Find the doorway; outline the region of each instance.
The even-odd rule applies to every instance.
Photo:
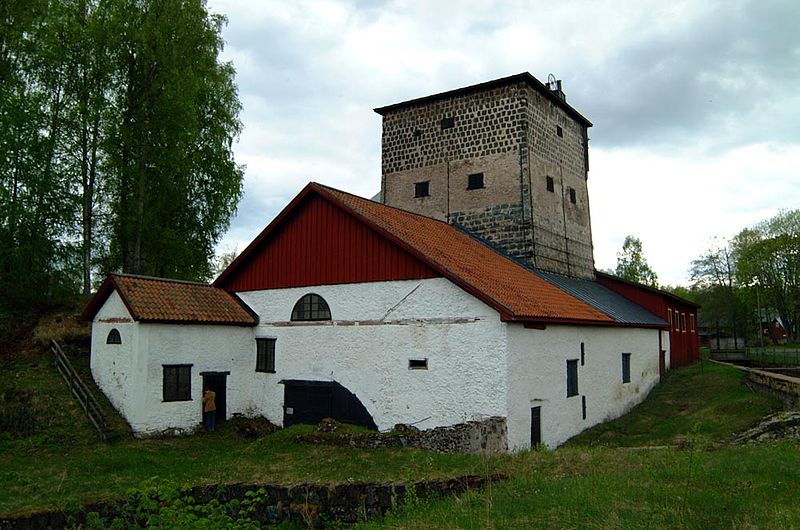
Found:
[[[203,388],[208,388],[215,392],[216,418],[217,425],[223,422],[227,419],[227,376],[231,373],[229,371],[225,372],[200,372],[203,379]],[[202,399],[201,401],[201,419],[202,417]]]

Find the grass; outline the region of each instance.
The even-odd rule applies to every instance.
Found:
[[[667,372],[663,381],[653,389],[647,399],[628,414],[618,419],[592,428],[569,441],[569,446],[643,446],[672,445],[685,443],[687,433],[704,436],[713,442],[726,442],[733,433],[741,431],[754,424],[762,417],[780,409],[779,401],[769,396],[753,393],[744,383],[744,373],[739,369],[718,363],[706,362]]]
[[[800,512],[797,508],[800,456],[796,444],[784,444],[731,448],[717,451],[660,449],[642,451],[638,450],[601,448],[583,449],[572,447],[544,453],[523,453],[512,457],[513,476],[510,480],[482,491],[473,491],[456,498],[434,500],[403,508],[383,519],[359,525],[359,529],[386,528],[422,529],[485,529],[570,528],[625,529],[646,528],[800,528]]]
[[[3,358],[0,368],[0,390],[31,394],[31,411],[37,422],[32,433],[23,437],[0,432],[0,518],[41,510],[72,508],[90,501],[113,498],[151,478],[160,477],[187,484],[243,482],[271,482],[276,483],[413,480],[469,474],[506,473],[510,480],[453,498],[416,502],[362,528],[562,528],[566,527],[611,528],[676,527],[689,528],[800,528],[800,512],[797,508],[800,456],[796,443],[733,447],[717,445],[778,407],[776,400],[749,392],[738,369],[711,363],[671,371],[643,403],[621,419],[593,428],[556,451],[536,451],[494,456],[440,455],[413,449],[360,449],[298,444],[294,438],[314,428],[299,425],[255,440],[244,439],[228,424],[212,434],[161,440],[123,439],[110,444],[100,443],[50,362],[50,357],[40,353],[21,353]]]
[[[0,432],[0,517],[17,515],[43,510],[77,506],[83,503],[122,495],[129,489],[152,477],[168,478],[187,484],[242,482],[298,483],[303,482],[380,481],[414,480],[480,472],[480,460],[464,455],[439,455],[413,449],[386,449],[364,450],[330,446],[297,444],[295,437],[313,431],[313,427],[297,426],[254,440],[249,440],[236,433],[229,423],[211,434],[160,440],[136,440],[129,438],[106,444],[101,443],[46,354],[29,352],[3,357],[0,370],[0,393],[32,393],[30,413],[35,419],[34,433],[24,437],[15,437],[13,431]]]

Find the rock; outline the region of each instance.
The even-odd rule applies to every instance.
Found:
[[[761,422],[755,426],[735,436],[731,443],[740,444],[788,439],[800,442],[800,411],[782,411],[763,418]]]

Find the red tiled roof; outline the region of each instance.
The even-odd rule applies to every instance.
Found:
[[[134,319],[141,322],[179,323],[188,324],[192,323],[205,324],[252,326],[257,325],[257,316],[233,294],[229,293],[222,289],[206,284],[122,274],[112,274],[103,283],[82,314],[83,320],[92,320],[113,290],[116,290]]]
[[[472,238],[449,224],[378,203],[312,182],[301,194],[313,190],[354,213],[365,221],[440,271],[453,282],[499,311],[504,320],[513,320],[553,322],[593,322],[599,324],[614,324],[612,318],[562,290],[508,258]]]

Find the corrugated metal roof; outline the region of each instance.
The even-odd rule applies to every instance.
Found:
[[[625,324],[653,326],[667,326],[666,322],[661,318],[635,303],[620,295],[596,281],[592,280],[572,278],[536,269],[532,269],[536,274],[577,298],[614,319],[618,323]]]

